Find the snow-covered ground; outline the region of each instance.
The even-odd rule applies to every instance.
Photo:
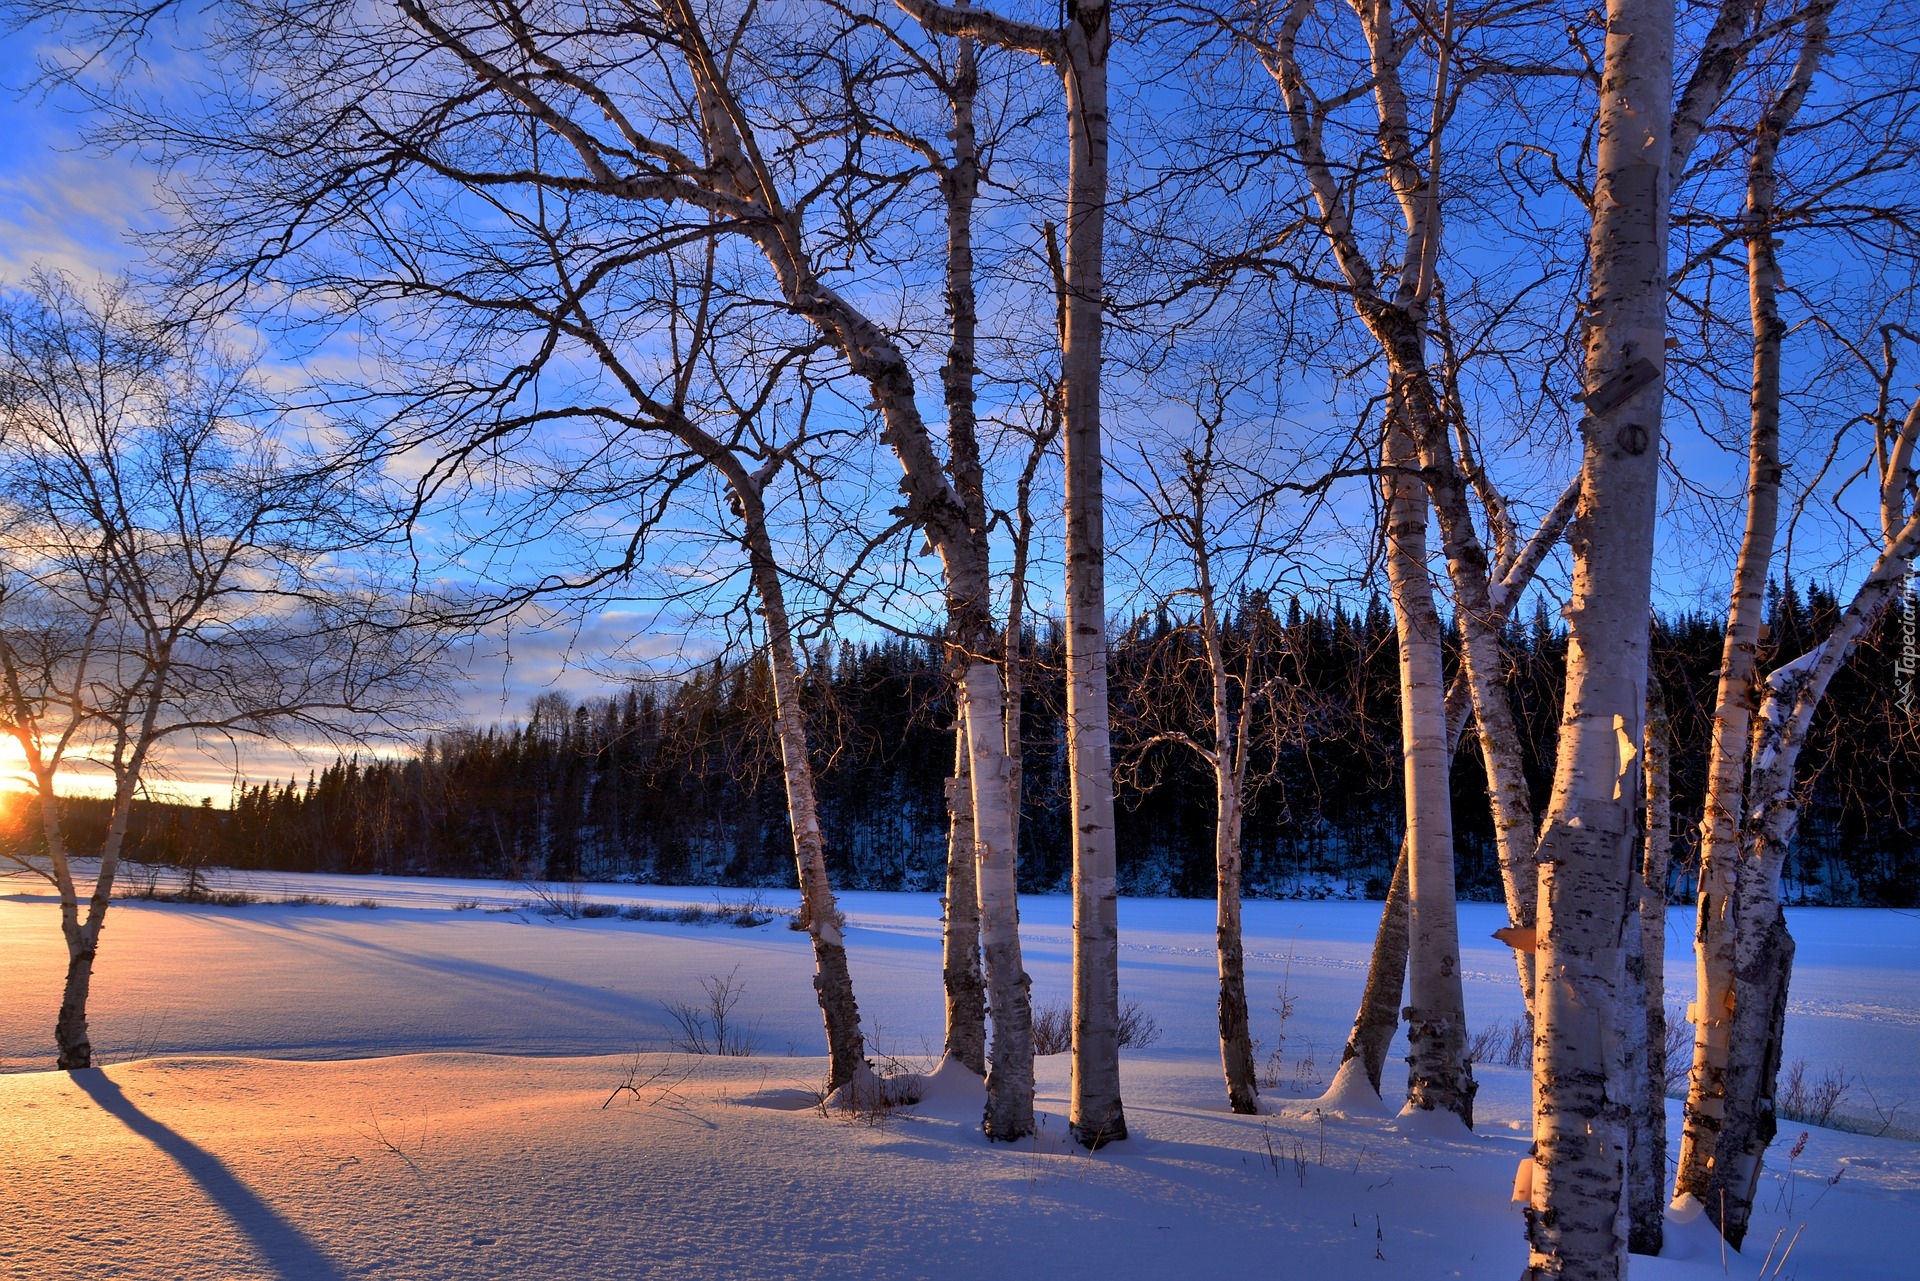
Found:
[[[1133,1139],[1090,1157],[1065,1140],[1066,1056],[1041,1059],[1042,1134],[1036,1142],[990,1148],[977,1136],[978,1099],[938,1096],[898,1117],[825,1119],[809,1104],[824,1069],[806,938],[776,923],[752,929],[617,919],[560,920],[523,909],[525,885],[276,874],[222,879],[267,897],[316,895],[333,905],[210,907],[120,901],[110,913],[93,997],[93,1037],[110,1069],[73,1076],[51,1072],[50,1026],[64,962],[53,904],[29,881],[0,882],[0,1171],[0,1274],[12,1277],[787,1277],[1308,1275],[1319,1279],[1515,1276],[1525,1255],[1510,1191],[1529,1115],[1525,1071],[1483,1064],[1474,1135],[1376,1117],[1321,1117],[1278,1096],[1315,1093],[1335,1062],[1363,978],[1377,904],[1248,903],[1249,980],[1264,1057],[1278,1042],[1281,987],[1292,1001],[1274,1117],[1238,1118],[1224,1112],[1214,1035],[1211,904],[1176,900],[1123,901],[1122,990],[1161,1026],[1157,1042],[1127,1055],[1124,1082]],[[1636,1277],[1756,1277],[1777,1230],[1781,1249],[1804,1222],[1782,1278],[1910,1277],[1920,1234],[1920,1143],[1791,1125],[1774,1151],[1747,1253],[1723,1259],[1705,1225],[1675,1229],[1668,1260],[1634,1260]],[[1853,1111],[1912,1099],[1899,1123],[1920,1128],[1920,918],[1892,912],[1801,909],[1788,1057],[1854,1075]],[[938,902],[929,895],[845,895],[854,978],[874,1049],[910,1061],[935,1051],[940,1033]],[[678,1054],[670,1005],[701,999],[701,980],[732,973],[758,1053],[745,1060]],[[1464,906],[1469,1013],[1478,1023],[1518,1013],[1509,953],[1488,939],[1498,908]],[[1070,940],[1065,899],[1022,900],[1027,961],[1040,1005],[1066,1003]],[[705,889],[590,885],[587,901],[626,904],[712,903]],[[1677,989],[1691,981],[1688,913],[1675,911],[1668,962]],[[1811,1137],[1789,1173],[1786,1148],[1806,1129]]]

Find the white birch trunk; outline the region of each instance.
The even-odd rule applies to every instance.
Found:
[[[1357,1058],[1375,1094],[1382,1094],[1382,1078],[1390,1045],[1398,1029],[1401,1001],[1405,988],[1409,942],[1409,916],[1407,904],[1409,872],[1408,843],[1403,836],[1371,953],[1369,967],[1355,1022],[1342,1053],[1341,1067]]]
[[[980,950],[980,909],[978,893],[976,840],[972,815],[971,774],[964,719],[956,719],[955,774],[947,780],[946,795],[950,822],[942,936],[944,989],[946,1011],[944,1053],[983,1077],[986,1072],[986,1001]]]
[[[757,492],[742,499],[754,586],[761,603],[774,686],[783,769],[803,912],[815,959],[814,987],[823,1016],[829,1052],[829,1091],[852,1083],[865,1065],[864,1041],[843,936],[843,924],[827,872],[804,708],[800,701],[800,676],[785,599]]]
[[[1746,527],[1735,571],[1724,644],[1702,824],[1696,955],[1695,1050],[1686,1103],[1676,1194],[1693,1196],[1714,1211],[1727,1179],[1717,1155],[1726,1121],[1727,1074],[1735,1016],[1740,1000],[1735,950],[1742,909],[1739,894],[1748,763],[1756,682],[1756,654],[1777,527],[1780,479],[1779,434],[1782,349],[1787,328],[1777,306],[1781,279],[1773,237],[1776,155],[1785,130],[1804,99],[1825,43],[1825,9],[1811,14],[1795,72],[1785,90],[1762,115],[1748,169],[1746,223],[1753,362]]]
[[[1622,936],[1623,970],[1622,1000],[1619,1009],[1614,1076],[1625,1110],[1625,1139],[1627,1150],[1624,1194],[1620,1208],[1623,1223],[1621,1229],[1631,1253],[1649,1253],[1636,1243],[1643,1226],[1642,1216],[1650,1211],[1655,1221],[1664,1222],[1664,1171],[1654,1174],[1645,1134],[1638,1124],[1648,1112],[1650,1084],[1646,1070],[1649,1031],[1643,931],[1639,919],[1640,900],[1637,893],[1640,879],[1637,873],[1630,876],[1635,895]]]
[[[1637,881],[1639,937],[1639,981],[1644,1003],[1644,1055],[1637,1067],[1630,1058],[1628,1071],[1636,1071],[1645,1079],[1635,1094],[1630,1134],[1629,1191],[1630,1251],[1655,1256],[1663,1247],[1665,1210],[1667,1205],[1666,1018],[1664,968],[1667,881],[1671,847],[1670,731],[1663,693],[1656,678],[1649,674],[1644,742],[1645,816],[1641,873]]]
[[[1108,702],[1104,556],[1104,483],[1100,412],[1104,276],[1104,227],[1108,180],[1108,61],[1111,13],[1107,0],[1066,0],[1061,33],[1070,151],[1065,236],[1067,303],[1062,361],[1066,495],[1065,535],[1068,752],[1073,820],[1074,997],[1070,1127],[1077,1141],[1091,1149],[1128,1137],[1120,1090],[1117,896]]]
[[[1000,675],[994,663],[978,660],[968,663],[963,672],[964,718],[968,736],[976,846],[981,941],[992,1033],[987,1069],[988,1094],[983,1126],[989,1140],[1015,1140],[1033,1132],[1033,1050],[1029,979],[1022,966],[1018,929],[1017,866],[1012,833],[1008,759],[1004,749]]]
[[[1624,948],[1645,689],[1665,343],[1667,209],[1674,24],[1672,0],[1609,0],[1599,110],[1598,179],[1591,236],[1581,499],[1570,539],[1574,552],[1566,694],[1553,793],[1540,843],[1534,1064],[1535,1166],[1526,1214],[1531,1281],[1617,1281],[1626,1274],[1627,1241],[1623,1230],[1627,1116],[1618,1075],[1618,1021],[1625,988]]]
[[[1427,494],[1420,482],[1395,471],[1383,479],[1388,527],[1386,557],[1398,637],[1408,865],[1409,958],[1407,1019],[1409,1042],[1408,1106],[1423,1110],[1443,1109],[1471,1126],[1475,1085],[1468,1062],[1455,895],[1449,777],[1453,752],[1446,717],[1441,625],[1433,601],[1433,585],[1427,562]],[[1388,468],[1407,468],[1413,463],[1414,445],[1396,414],[1387,425],[1382,461]]]
[[[971,224],[979,180],[974,109],[977,81],[974,41],[961,39],[948,91],[953,117],[951,161],[941,176],[948,232],[946,272],[950,344],[941,374],[949,425],[950,462],[955,488],[976,542],[983,540],[986,523],[983,471],[978,450],[974,389],[977,323]],[[946,1053],[981,1075],[986,1073],[986,1000],[980,953],[980,909],[976,839],[967,733],[963,716],[956,719],[956,770],[947,787],[950,827],[943,939],[943,974],[946,997]],[[1013,767],[1014,820],[1018,818],[1017,762]]]
[[[79,915],[77,891],[68,862],[55,787],[57,766],[40,758],[37,749],[30,749],[29,758],[39,796],[43,829],[56,866],[61,900],[62,931],[69,957],[55,1029],[58,1070],[90,1069],[92,1056],[87,1012],[94,966],[131,815],[145,763],[157,733],[170,670],[169,645],[147,663],[144,682],[145,702],[138,724],[118,723],[112,763],[116,786],[110,820],[85,918]],[[132,709],[122,708],[123,718]]]

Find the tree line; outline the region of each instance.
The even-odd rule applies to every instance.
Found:
[[[312,872],[792,888],[794,876],[765,662],[717,660],[686,676],[576,701],[554,693],[537,699],[523,722],[443,733],[404,755],[342,758],[304,780],[242,785],[228,809],[152,802],[136,806],[125,848],[134,861]],[[1402,831],[1391,619],[1383,603],[1305,608],[1296,599],[1273,624],[1289,705],[1256,751],[1244,838],[1244,893],[1257,897],[1385,897]],[[949,821],[943,788],[952,768],[953,702],[936,639],[823,645],[808,664],[803,693],[812,723],[828,868],[845,889],[927,891],[942,886]],[[1799,781],[1803,817],[1785,867],[1789,900],[1810,904],[1912,907],[1920,898],[1920,742],[1898,709],[1903,617],[1888,613],[1838,677],[1815,729],[1820,767]],[[1168,661],[1193,650],[1193,626],[1159,612],[1122,631],[1112,657],[1116,694],[1116,833],[1122,893],[1207,898],[1215,893],[1210,782],[1191,759],[1145,741],[1173,720],[1193,721],[1194,695]],[[1022,893],[1061,893],[1070,877],[1062,740],[1061,642],[1057,629],[1031,639],[1022,732],[1026,748],[1019,876]],[[1713,680],[1724,628],[1707,616],[1679,614],[1656,623],[1652,656],[1671,708],[1673,810],[1696,813],[1704,798]],[[1564,675],[1565,631],[1540,608],[1502,639],[1534,809],[1549,785]],[[1498,854],[1481,760],[1463,751],[1452,769],[1456,878],[1463,899],[1499,900]],[[1832,592],[1786,583],[1768,602],[1771,645],[1801,647],[1839,608]],[[1697,888],[1699,828],[1675,823],[1667,901],[1685,902]],[[87,851],[105,839],[106,802],[70,798],[69,841]],[[1259,605],[1230,614],[1223,629],[1235,651],[1247,645]],[[9,839],[31,843],[35,830],[14,815]]]

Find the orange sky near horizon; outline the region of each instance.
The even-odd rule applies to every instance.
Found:
[[[276,744],[264,749],[256,745],[248,750],[245,774],[236,774],[231,756],[223,762],[193,748],[171,752],[145,771],[145,791],[148,799],[190,804],[210,800],[216,808],[228,808],[237,786],[304,778],[311,771],[323,769],[335,760],[336,748],[317,745],[304,753],[298,747]],[[101,797],[112,795],[112,780],[106,770],[71,760],[62,772],[55,788],[61,795]],[[0,738],[0,795],[32,792],[32,783],[20,745],[10,737]],[[362,755],[382,755],[406,749],[392,748],[374,752],[362,751]]]

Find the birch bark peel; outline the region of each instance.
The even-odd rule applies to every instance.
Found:
[[[1616,1281],[1626,1275],[1627,1241],[1623,1232],[1627,1117],[1623,1093],[1611,1080],[1618,1069],[1616,1021],[1625,986],[1624,943],[1633,833],[1631,760],[1623,760],[1620,735],[1637,744],[1644,714],[1651,573],[1663,389],[1657,378],[1582,421],[1582,493],[1569,539],[1574,552],[1566,694],[1554,787],[1538,855],[1540,875],[1534,1063],[1536,1184],[1526,1215],[1531,1281]],[[1597,392],[1643,360],[1657,366],[1664,359],[1669,138],[1675,17],[1671,0],[1609,0],[1601,90],[1585,358],[1586,386]]]
[[[1383,453],[1388,528],[1386,555],[1398,637],[1404,785],[1408,855],[1409,1004],[1405,1012],[1409,1041],[1408,1108],[1449,1111],[1470,1127],[1475,1086],[1466,1052],[1464,999],[1460,974],[1449,781],[1453,743],[1447,732],[1446,687],[1442,670],[1442,634],[1426,559],[1427,494],[1421,483],[1402,474],[1414,455],[1413,443],[1397,420],[1390,422]]]

